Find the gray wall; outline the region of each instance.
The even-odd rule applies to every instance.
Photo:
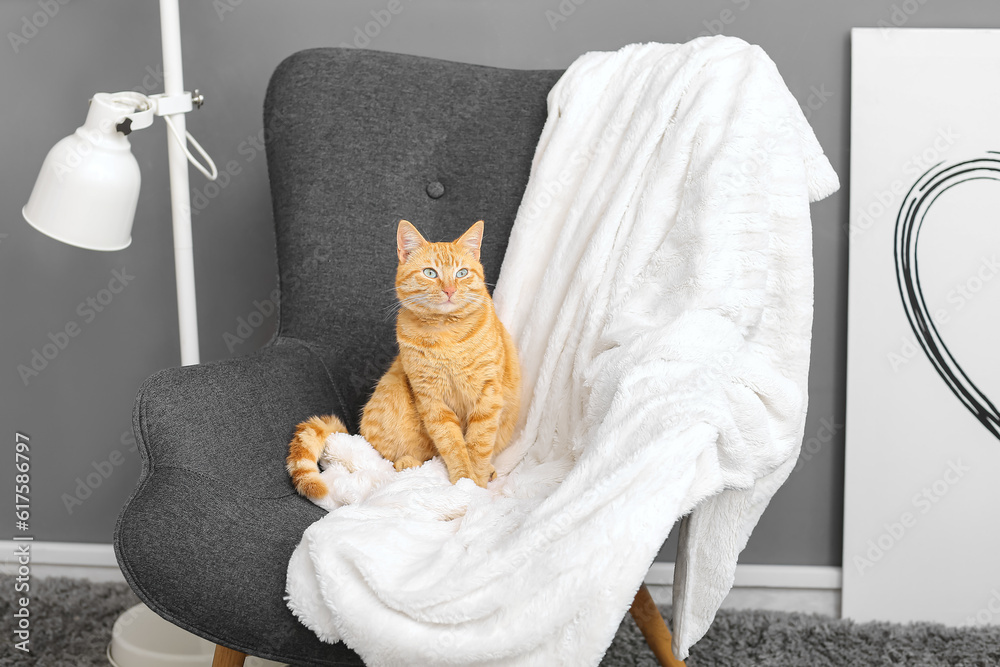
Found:
[[[152,93],[162,90],[157,3],[122,0],[72,0],[47,17],[39,0],[9,0],[0,5],[0,24],[6,37],[0,47],[2,161],[0,167],[0,308],[2,319],[0,393],[4,438],[12,444],[15,430],[31,435],[32,534],[44,540],[110,543],[116,514],[138,476],[139,462],[130,431],[131,400],[141,380],[159,368],[179,364],[164,131],[162,121],[130,136],[144,179],[131,248],[115,253],[88,252],[52,241],[27,226],[19,215],[47,149],[83,122],[91,94],[132,88]],[[994,0],[920,0],[825,2],[794,0],[726,0],[667,2],[644,0],[401,1],[401,10],[370,39],[369,48],[514,68],[564,68],[585,51],[614,49],[635,41],[677,42],[719,30],[761,45],[776,62],[792,92],[806,108],[820,140],[845,184],[848,176],[849,30],[851,26],[998,27],[1000,11]],[[268,76],[284,56],[303,48],[351,43],[389,0],[353,2],[215,0],[181,7],[186,83],[207,93],[207,106],[189,116],[189,129],[231,176],[217,192],[191,171],[202,356],[205,361],[247,353],[267,342],[274,329],[273,316],[238,345],[224,341],[276,286],[266,165],[260,148],[261,107]],[[847,245],[842,229],[848,214],[847,189],[814,206],[816,305],[807,441],[812,449],[767,511],[741,560],[750,563],[837,565],[841,556]],[[80,329],[38,375],[23,381],[17,368],[72,322]],[[86,300],[102,298],[115,269],[135,276],[99,313]],[[11,456],[4,455],[0,479],[12,480]]]

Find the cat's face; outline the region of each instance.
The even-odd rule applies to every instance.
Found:
[[[397,254],[399,261],[396,279],[396,293],[402,307],[422,316],[435,315],[447,315],[462,316],[483,305],[489,297],[485,288],[483,268],[479,260],[484,221],[478,221],[460,237],[452,242],[433,243],[426,241],[411,223],[401,219],[397,232]]]

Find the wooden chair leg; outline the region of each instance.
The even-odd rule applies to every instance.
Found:
[[[672,652],[672,637],[647,587],[644,583],[639,589],[630,608],[630,613],[662,667],[685,667],[685,663],[677,659]]]
[[[214,667],[243,667],[247,654],[217,644],[212,665]]]

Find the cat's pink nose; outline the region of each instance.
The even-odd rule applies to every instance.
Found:
[[[452,287],[446,287],[442,289],[448,298],[449,300],[455,292],[456,291],[456,287],[454,286],[450,286]]]

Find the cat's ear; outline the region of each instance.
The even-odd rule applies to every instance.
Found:
[[[413,225],[406,220],[400,219],[397,231],[397,254],[400,264],[405,263],[412,252],[426,244],[427,242]]]
[[[480,220],[475,223],[460,237],[453,242],[470,250],[478,262],[480,259],[480,249],[483,236],[484,224],[483,220]]]

